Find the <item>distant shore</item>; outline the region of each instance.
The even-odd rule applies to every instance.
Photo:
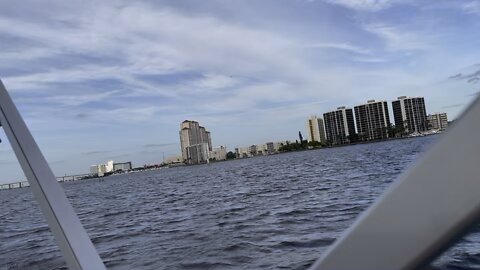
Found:
[[[327,149],[352,146],[359,145],[372,144],[390,141],[402,140],[407,139],[413,139],[430,136],[438,135],[443,133],[434,133],[432,134],[424,134],[420,136],[408,136],[393,138],[389,138],[377,140],[363,141],[352,143],[337,145],[318,147],[313,147],[294,150],[288,151],[282,151],[270,154],[264,155],[256,155],[248,157],[212,161],[208,163],[194,164],[175,163],[171,164],[157,165],[147,165],[143,167],[137,167],[130,171],[121,173],[115,173],[103,176],[88,175],[84,174],[82,178],[72,180],[58,181],[61,182],[70,182],[86,180],[92,180],[97,179],[101,180],[107,177],[122,174],[126,174],[144,171],[148,171],[172,168],[181,167],[187,167],[201,165],[206,165],[210,163],[224,162],[260,157],[283,154],[294,152],[298,152],[314,150]],[[0,184],[0,190],[6,190],[20,188],[29,187],[28,181],[18,181],[13,183]],[[58,179],[63,177],[57,177]]]

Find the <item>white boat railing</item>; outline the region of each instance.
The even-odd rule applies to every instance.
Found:
[[[70,269],[99,269],[106,269],[88,235],[79,220],[61,187],[40,150],[22,118],[0,79],[0,122],[20,164],[36,198],[66,262]]]

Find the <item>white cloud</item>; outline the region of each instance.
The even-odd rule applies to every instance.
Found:
[[[101,101],[109,98],[113,96],[118,93],[120,92],[118,91],[110,91],[106,92],[101,92],[94,94],[90,94],[86,93],[81,95],[70,94],[66,95],[56,95],[47,97],[46,100],[53,102],[58,103],[64,106],[77,106],[85,104],[90,102],[97,101]]]
[[[353,59],[353,60],[357,62],[372,63],[383,63],[387,62],[387,60],[383,58],[369,57],[357,57]]]
[[[364,54],[368,55],[372,53],[371,50],[357,46],[353,45],[349,43],[315,43],[305,46],[308,48],[319,48],[334,49],[343,50],[359,54]]]
[[[212,89],[221,89],[234,86],[239,82],[231,76],[227,76],[219,74],[206,74],[205,78],[203,78],[195,82],[193,86],[196,86],[201,88]]]
[[[41,44],[37,53],[29,56],[29,60],[50,58],[48,70],[5,77],[5,81],[12,91],[38,91],[51,96],[46,99],[67,106],[80,106],[93,100],[161,96],[184,101],[174,105],[172,110],[184,110],[184,102],[189,104],[190,112],[219,113],[223,110],[247,110],[261,103],[270,101],[293,102],[307,98],[318,99],[334,95],[329,91],[336,88],[335,79],[307,63],[298,44],[305,43],[275,33],[228,23],[209,16],[188,16],[172,10],[137,3],[126,5],[121,8],[100,4],[91,12],[57,27],[49,27],[48,22],[36,23],[9,18],[1,18],[0,34],[19,37]],[[100,115],[106,115],[102,119],[138,120],[142,117],[154,119],[158,110],[109,109],[94,110]],[[166,85],[142,78],[137,75],[165,75],[191,71],[198,72],[204,77]],[[318,48],[334,48],[369,55],[369,50],[346,43],[319,43],[311,45]],[[87,81],[114,80],[122,84],[125,91],[110,90],[83,86]],[[64,54],[94,57],[111,61],[92,61],[87,64],[73,62],[65,67],[55,65],[62,62]],[[24,47],[9,55],[10,62],[20,61],[33,47]],[[69,89],[56,90],[61,82],[89,90],[84,93],[73,92]],[[223,92],[221,98],[211,96]],[[192,96],[198,97],[195,101]]]
[[[424,50],[428,50],[432,48],[426,40],[428,38],[427,35],[423,35],[415,32],[409,29],[401,29],[398,27],[382,24],[368,24],[364,26],[364,30],[377,36],[383,40],[385,44],[387,50],[394,51],[405,51]]]
[[[393,4],[399,1],[391,0],[323,0],[325,1],[334,4],[340,5],[349,8],[357,10],[366,11],[378,11],[389,7]]]
[[[476,14],[480,15],[480,1],[478,0],[472,0],[474,1],[470,1],[462,5],[462,9],[468,13],[475,14]]]
[[[304,72],[292,73],[292,70],[305,71],[309,69],[292,52],[292,41],[272,33],[225,23],[211,17],[196,17],[183,15],[168,9],[154,9],[146,5],[134,4],[119,9],[99,4],[92,14],[55,29],[45,25],[4,18],[0,19],[0,34],[24,38],[42,44],[37,54],[30,54],[31,47],[21,48],[7,56],[13,63],[28,55],[30,59],[52,57],[50,64],[62,61],[61,54],[78,54],[118,60],[120,64],[110,64],[99,61],[95,64],[81,65],[74,63],[69,67],[51,68],[45,72],[6,77],[11,89],[36,89],[49,83],[70,82],[79,83],[90,80],[114,78],[133,85],[136,90],[154,90],[155,85],[135,78],[135,74],[166,74],[179,71],[200,70],[209,77],[198,83],[206,87],[220,87],[217,84],[233,83],[228,77],[232,75],[262,77],[268,79],[272,77],[293,77],[303,76]]]

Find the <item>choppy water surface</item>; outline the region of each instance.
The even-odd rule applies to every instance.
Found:
[[[429,137],[292,153],[204,165],[160,170],[108,177],[104,181],[90,180],[65,184],[66,193],[106,264],[110,269],[306,269],[353,221],[389,184],[435,140],[434,136]],[[57,269],[66,266],[29,188],[0,192],[0,269]],[[480,269],[479,247],[480,235],[474,232],[436,262],[440,269]]]

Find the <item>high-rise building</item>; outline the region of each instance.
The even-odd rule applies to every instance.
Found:
[[[206,141],[208,144],[209,151],[212,151],[212,146],[211,135],[210,131],[206,131]]]
[[[434,130],[444,130],[446,129],[448,125],[448,121],[447,114],[445,113],[435,113],[427,116],[429,129]]]
[[[186,147],[186,153],[187,158],[186,162],[189,164],[196,164],[207,163],[209,162],[210,154],[208,143],[201,143],[197,144]]]
[[[325,131],[324,122],[322,118],[318,118],[315,115],[306,120],[306,125],[308,136],[308,140],[311,141],[315,141],[325,143],[326,141],[326,136]]]
[[[212,148],[210,132],[203,127],[199,125],[199,123],[195,121],[186,120],[181,123],[179,135],[180,135],[180,142],[182,153],[182,157],[185,162],[192,164],[196,164],[196,161],[204,159],[200,158],[197,158],[197,153],[203,153],[203,147],[197,148],[199,147],[187,151],[187,148],[193,146],[205,143],[207,152],[211,151]],[[192,155],[196,155],[196,157],[189,156],[189,152]]]
[[[327,142],[332,145],[337,145],[349,143],[355,141],[355,126],[354,121],[353,112],[351,108],[342,107],[338,107],[335,111],[324,113],[324,119],[325,129]]]
[[[365,104],[359,105],[354,107],[355,116],[358,138],[365,141],[383,139],[390,137],[388,131],[391,125],[389,117],[388,107],[388,103],[385,101],[380,101],[370,100]]]
[[[396,100],[392,102],[393,112],[396,127],[403,128],[404,134],[418,133],[425,132],[428,128],[427,118],[425,104],[423,97],[411,97],[401,96]]]

